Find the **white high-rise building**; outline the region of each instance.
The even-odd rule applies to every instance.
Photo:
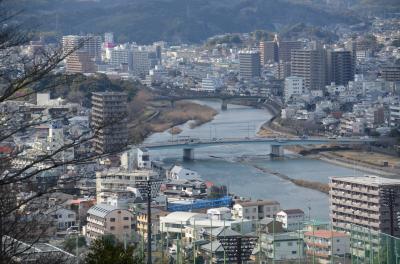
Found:
[[[307,90],[304,83],[304,78],[300,77],[293,76],[285,78],[284,91],[284,98],[285,102],[289,101],[292,96],[295,95],[303,95],[307,93]]]
[[[130,49],[123,47],[119,46],[111,50],[109,63],[111,67],[118,68],[124,65],[127,65],[128,69],[128,70],[132,70],[133,65],[132,56],[132,52]]]
[[[221,80],[218,77],[207,75],[207,77],[202,79],[202,82],[200,91],[205,92],[214,92],[223,85],[222,84]]]

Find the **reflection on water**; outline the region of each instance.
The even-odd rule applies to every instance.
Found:
[[[255,165],[279,172],[293,178],[303,179],[328,183],[330,176],[347,176],[360,175],[361,173],[357,171],[333,165],[322,161],[291,155],[282,160],[271,160],[268,155],[270,151],[270,146],[266,144],[252,145],[226,145],[195,149],[195,161],[187,162],[182,161],[182,150],[172,150],[152,151],[153,158],[162,160],[167,164],[181,163],[186,167],[197,171],[202,175],[203,179],[211,181],[217,184],[223,184],[228,186],[230,192],[246,197],[268,199],[273,199],[279,201],[283,208],[300,208],[313,217],[328,221],[328,198],[326,194],[297,186],[290,182],[281,179],[273,175],[261,172],[252,165]],[[220,111],[213,121],[193,129],[187,124],[180,126],[183,130],[181,134],[173,136],[167,132],[153,134],[145,142],[153,142],[171,140],[175,139],[179,136],[186,136],[202,138],[251,137],[255,135],[261,125],[272,117],[265,109],[255,109],[243,106],[229,105],[227,111]],[[198,101],[219,110],[220,108],[220,101]],[[246,158],[244,163],[241,158]]]

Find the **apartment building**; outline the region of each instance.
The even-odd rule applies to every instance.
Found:
[[[261,263],[290,263],[303,259],[304,253],[303,247],[304,249],[303,239],[299,236],[297,232],[287,232],[285,233],[263,234],[262,233],[260,238],[261,244],[261,248],[260,257],[263,262]]]
[[[257,51],[242,51],[240,52],[239,53],[239,60],[240,76],[242,79],[251,80],[251,79],[256,77],[260,77],[261,70],[260,57],[260,53]]]
[[[127,191],[127,187],[131,187],[133,188],[137,187],[137,184],[149,180],[158,178],[158,173],[151,170],[137,170],[129,171],[119,170],[109,170],[98,172],[96,172],[96,185],[97,203],[106,203],[108,197],[108,193],[123,191]]]
[[[339,258],[343,259],[346,255],[350,253],[350,238],[346,233],[342,232],[333,231],[327,230],[318,230],[314,231],[309,231],[304,233],[304,242],[306,246],[305,251],[306,255],[311,258],[317,261],[317,263],[326,264],[331,263],[332,257]]]
[[[354,81],[355,68],[354,64],[353,55],[351,51],[341,50],[335,50],[327,52],[328,75],[328,82],[332,82],[338,85],[347,85],[349,81]]]
[[[304,78],[300,77],[292,76],[286,78],[284,84],[284,101],[287,102],[291,99],[292,96],[299,96],[304,95],[308,92],[305,86]]]
[[[291,72],[292,76],[303,77],[305,81],[305,85],[306,89],[311,90],[320,90],[324,88],[327,83],[326,64],[326,54],[325,50],[321,49],[317,49],[313,50],[310,49],[306,50],[291,50]]]
[[[95,61],[99,61],[101,58],[101,52],[102,38],[101,36],[91,35],[82,36],[76,35],[67,35],[62,37],[62,45],[63,51],[66,55],[78,49],[79,51],[83,51],[87,52],[89,57]]]
[[[232,214],[233,218],[237,219],[260,220],[266,218],[271,218],[275,217],[280,210],[280,206],[279,202],[275,201],[267,200],[258,200],[256,201],[237,201],[233,207]]]
[[[304,213],[305,212],[300,209],[287,209],[281,211],[277,213],[276,218],[276,220],[281,222],[283,223],[283,227],[288,231],[293,231],[302,229],[304,221]]]
[[[390,127],[399,127],[400,125],[400,105],[396,105],[398,104],[394,105],[390,105],[389,108],[389,119],[390,117],[389,123]]]
[[[383,79],[387,81],[393,82],[397,82],[400,81],[400,66],[398,65],[394,65],[392,66],[386,66],[382,67],[381,74]]]
[[[277,41],[260,41],[259,45],[260,55],[260,60],[262,65],[269,63],[271,63],[278,62],[279,58],[278,57],[278,45]]]
[[[109,205],[103,204],[99,204],[92,207],[88,210],[87,219],[87,224],[85,230],[86,236],[90,239],[96,239],[105,235],[114,235],[120,242],[127,241],[131,240],[135,231],[135,220],[133,215],[130,211]]]
[[[385,178],[374,176],[365,176],[363,177],[332,177],[330,183],[330,215],[333,227],[338,230],[351,231],[353,226],[357,226],[367,228],[373,231],[379,231],[388,234],[391,232],[390,215],[388,206],[385,205],[385,197],[384,192],[388,190],[393,190],[400,194],[400,180]],[[400,195],[396,195],[394,203],[394,211],[397,212],[400,210]],[[400,230],[396,221],[393,225],[393,236],[400,236]]]
[[[92,94],[92,114],[91,112],[92,125],[95,131],[94,146],[97,153],[103,153],[116,152],[122,150],[128,144],[128,132],[126,120],[127,112],[127,94],[120,92],[98,92]]]
[[[290,62],[292,59],[292,53],[294,50],[298,50],[302,49],[303,45],[300,41],[279,41],[278,45],[279,47],[278,53],[279,61],[288,62]]]
[[[160,217],[164,217],[168,215],[170,213],[156,208],[152,208],[151,211],[151,226],[152,234],[158,234],[160,231]],[[147,209],[146,209],[139,211],[137,214],[136,222],[136,226],[137,232],[141,235],[146,239],[147,239],[147,220],[148,218]]]
[[[68,56],[66,60],[66,71],[69,73],[93,73],[97,70],[96,69],[93,59],[92,59],[87,51],[81,51],[79,50]]]

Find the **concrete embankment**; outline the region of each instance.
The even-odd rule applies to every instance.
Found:
[[[395,178],[399,177],[395,174],[390,172],[388,172],[378,168],[375,168],[364,163],[360,164],[357,162],[350,160],[342,158],[340,158],[336,156],[331,153],[321,153],[315,157],[323,161],[327,162],[344,167],[372,174],[379,176],[394,178]]]

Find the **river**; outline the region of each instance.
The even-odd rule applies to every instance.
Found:
[[[322,161],[304,157],[285,151],[286,158],[278,160],[269,158],[270,146],[265,144],[258,145],[227,145],[195,149],[195,161],[182,161],[182,150],[163,150],[150,152],[154,160],[160,160],[167,164],[180,164],[189,169],[197,171],[203,179],[219,185],[226,185],[231,193],[244,197],[250,197],[254,199],[270,199],[277,200],[283,209],[299,208],[312,218],[324,221],[329,220],[329,206],[328,195],[320,192],[297,186],[290,182],[281,179],[276,176],[263,172],[254,167],[254,165],[285,174],[289,177],[327,183],[330,176],[358,176],[363,174],[362,172],[338,166]],[[241,137],[251,137],[255,135],[262,124],[272,117],[266,109],[256,109],[251,107],[235,105],[228,105],[228,110],[220,111],[221,102],[209,100],[194,102],[207,105],[219,111],[214,120],[201,126],[191,129],[188,123],[180,126],[183,131],[180,135],[172,136],[169,132],[156,133],[147,138],[145,142],[153,142],[170,140],[185,136],[204,138]]]

